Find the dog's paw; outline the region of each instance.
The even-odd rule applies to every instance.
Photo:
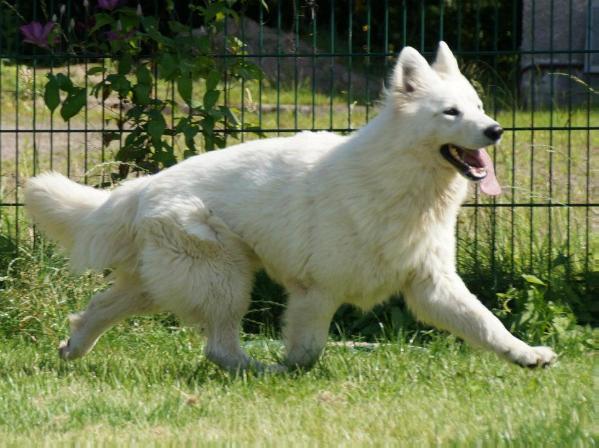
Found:
[[[64,360],[70,360],[78,358],[82,356],[76,349],[75,351],[71,344],[71,340],[70,339],[63,341],[59,344],[58,351],[59,357]]]
[[[549,347],[543,346],[536,346],[531,348],[535,351],[537,356],[537,360],[536,364],[529,367],[534,367],[538,366],[545,367],[550,365],[556,362],[557,358],[557,354]]]
[[[542,367],[546,367],[554,363],[557,359],[557,355],[550,347],[540,346],[533,347],[527,346],[526,348],[510,352],[509,357],[511,361],[521,366],[531,368]]]

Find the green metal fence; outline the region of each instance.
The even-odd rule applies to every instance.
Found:
[[[599,195],[595,177],[599,164],[599,116],[597,86],[598,30],[593,28],[593,2],[573,0],[519,1],[338,1],[282,0],[247,3],[238,22],[228,22],[224,34],[235,35],[247,44],[245,57],[261,67],[266,75],[261,81],[237,82],[225,78],[223,102],[238,109],[242,126],[253,130],[221,129],[229,145],[254,136],[256,126],[266,136],[290,134],[305,129],[350,133],[375,115],[382,84],[400,49],[407,44],[415,47],[430,59],[440,38],[447,41],[459,58],[463,70],[481,92],[488,110],[506,129],[502,143],[492,152],[505,193],[497,199],[484,199],[474,190],[460,217],[458,229],[458,262],[464,276],[481,280],[479,290],[500,291],[524,273],[534,274],[548,282],[562,276],[589,295],[595,273],[593,251],[596,255]],[[84,2],[30,1],[0,1],[0,98],[0,209],[3,252],[13,252],[31,236],[22,211],[22,184],[27,177],[52,168],[84,183],[99,184],[128,130],[114,124],[127,106],[126,101],[89,99],[82,115],[65,122],[49,113],[43,102],[42,88],[48,72],[85,73],[91,66],[106,64],[100,55],[71,54],[57,48],[51,53],[23,43],[18,26],[33,20],[44,22],[54,17],[74,28],[85,19]],[[154,94],[178,100],[174,85],[157,85]],[[160,2],[141,2],[145,14],[165,15]],[[175,2],[174,14],[186,18],[188,2]],[[180,110],[173,108],[167,121],[172,127]],[[226,51],[216,56],[227,59]]]

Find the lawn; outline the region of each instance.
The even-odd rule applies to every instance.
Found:
[[[597,388],[599,369],[596,352],[599,330],[571,324],[547,334],[541,321],[533,319],[520,326],[520,335],[532,342],[535,329],[540,330],[540,341],[552,345],[560,355],[557,364],[547,369],[531,370],[511,365],[492,354],[471,349],[449,335],[423,327],[405,329],[390,326],[370,340],[375,343],[353,346],[349,337],[332,336],[323,357],[313,370],[303,373],[230,376],[207,361],[202,354],[203,337],[181,326],[168,315],[130,319],[109,331],[87,357],[69,364],[59,360],[55,347],[68,334],[66,314],[82,308],[92,293],[103,287],[102,274],[69,275],[65,259],[39,240],[35,248],[23,244],[19,258],[12,260],[2,280],[0,308],[0,445],[126,445],[281,445],[528,446],[594,446],[599,436]],[[273,329],[257,334],[245,334],[242,342],[251,355],[271,364],[280,359],[282,348]],[[558,323],[566,318],[558,313],[548,315]]]
[[[443,335],[421,347],[400,340],[362,349],[330,344],[320,363],[311,372],[300,374],[230,377],[205,361],[200,354],[201,341],[188,330],[168,329],[157,325],[132,323],[110,333],[87,358],[69,365],[58,360],[53,341],[45,339],[32,343],[16,339],[2,341],[0,356],[0,439],[3,445],[57,444],[162,445],[209,443],[243,445],[394,445],[417,446],[455,445],[478,446],[594,446],[597,440],[597,356],[581,350],[560,350],[560,361],[553,367],[541,370],[528,370],[505,363],[489,353],[476,352]],[[273,360],[279,348],[277,343],[251,338],[245,341],[250,352],[259,358]]]

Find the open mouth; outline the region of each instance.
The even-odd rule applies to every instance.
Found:
[[[487,161],[484,156],[486,154],[484,149],[468,149],[452,144],[446,144],[441,146],[440,151],[444,158],[457,168],[458,172],[469,180],[476,181],[480,181],[487,177],[488,172]]]

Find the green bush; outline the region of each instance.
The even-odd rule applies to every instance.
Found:
[[[51,113],[58,109],[63,120],[68,121],[85,109],[89,92],[104,102],[114,95],[125,111],[114,119],[120,132],[105,132],[102,141],[106,147],[114,140],[120,140],[122,133],[127,135],[114,158],[120,163],[111,181],[123,180],[133,171],[156,172],[177,163],[176,138],[180,136],[185,146],[183,158],[197,154],[196,137],[201,137],[204,151],[225,147],[225,131],[235,136],[241,125],[234,108],[219,102],[224,90],[223,80],[246,80],[260,79],[262,72],[258,67],[245,59],[245,44],[235,36],[227,35],[224,42],[216,42],[227,21],[238,19],[235,8],[245,0],[212,0],[201,5],[191,4],[187,7],[192,18],[184,22],[172,18],[160,21],[160,16],[145,15],[140,5],[136,8],[120,6],[121,2],[106,0],[97,4],[81,25],[87,31],[83,39],[77,34],[74,19],[64,23],[62,10],[53,16],[59,21],[32,22],[20,28],[25,42],[52,52],[59,48],[61,56],[68,55],[74,58],[96,54],[104,62],[87,70],[83,85],[77,85],[68,72],[48,73],[44,91],[44,101]],[[160,98],[156,93],[158,80],[170,82],[179,95]],[[201,100],[194,99],[193,88],[198,81],[203,85]],[[168,123],[165,114],[176,110],[180,113],[175,122]],[[253,130],[252,124],[244,123],[245,130]],[[220,51],[226,54],[222,60],[215,55]],[[167,9],[174,9],[173,3],[167,2]]]

